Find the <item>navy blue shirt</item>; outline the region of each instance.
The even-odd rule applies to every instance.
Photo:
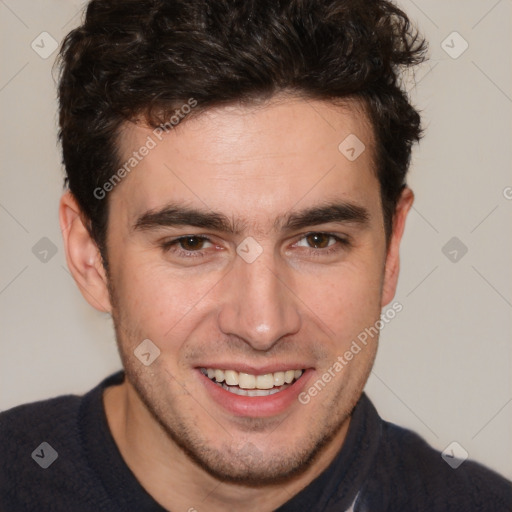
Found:
[[[125,372],[121,371],[109,377],[83,396],[68,395],[16,407],[0,414],[0,512],[166,512],[145,490],[124,461],[109,430],[102,400],[104,388],[123,382]],[[403,511],[512,512],[512,485],[507,479],[475,462],[465,461],[455,470],[417,434],[382,420],[364,393],[354,410],[344,445],[327,469],[298,494],[279,508],[277,512],[358,512]]]

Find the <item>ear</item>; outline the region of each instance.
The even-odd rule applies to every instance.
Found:
[[[397,204],[394,215],[393,222],[392,232],[388,248],[386,259],[384,279],[381,300],[381,308],[390,303],[395,295],[398,279],[400,265],[399,252],[400,244],[404,230],[406,218],[409,211],[412,206],[414,199],[414,194],[410,188],[405,187],[402,192]]]
[[[70,192],[65,192],[60,200],[59,211],[59,218],[64,244],[68,267],[84,298],[96,309],[103,312],[111,312],[111,307],[107,283],[107,278],[99,249],[90,235],[85,223],[85,219],[75,198]]]

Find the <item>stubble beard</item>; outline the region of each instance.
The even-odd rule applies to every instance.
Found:
[[[219,429],[226,440],[218,447],[213,447],[202,434],[201,426],[192,418],[183,417],[179,410],[173,410],[173,400],[169,393],[169,383],[164,374],[166,370],[160,370],[159,374],[144,372],[127,347],[131,346],[122,334],[121,321],[122,313],[111,282],[109,279],[109,290],[111,297],[112,313],[118,349],[123,365],[126,378],[152,417],[164,431],[170,441],[181,449],[191,461],[219,481],[242,484],[249,487],[257,487],[285,484],[305,473],[337,436],[349,418],[362,393],[366,381],[373,365],[374,354],[363,375],[359,375],[358,383],[347,388],[341,385],[328,402],[322,404],[324,422],[320,421],[316,415],[310,415],[304,422],[314,420],[313,430],[308,428],[301,437],[295,441],[293,446],[282,447],[282,444],[273,449],[273,453],[265,453],[249,440],[244,442],[243,437],[250,437],[250,433],[267,431],[269,437],[280,429],[285,429],[290,418],[286,417],[282,420],[261,418],[245,418],[239,427],[241,439],[236,439],[219,425]],[[322,395],[315,400],[323,400]],[[212,419],[211,424],[217,423]]]

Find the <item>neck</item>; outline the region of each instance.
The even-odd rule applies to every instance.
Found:
[[[304,488],[325,470],[339,452],[346,436],[350,418],[346,420],[339,432],[318,456],[306,471],[284,483],[258,487],[249,487],[242,484],[221,481],[211,475],[190,458],[167,434],[144,405],[131,385],[126,380],[122,384],[105,389],[103,398],[108,424],[115,442],[125,462],[145,490],[163,507],[169,510],[200,510],[206,508],[212,512],[223,512],[227,510],[243,510],[247,512],[260,512],[264,510],[274,510],[289,500]]]

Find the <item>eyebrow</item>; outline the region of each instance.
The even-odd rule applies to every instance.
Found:
[[[247,222],[231,219],[222,213],[184,206],[172,202],[159,210],[149,210],[138,217],[132,228],[136,231],[145,231],[168,227],[185,226],[190,226],[238,235],[247,230]],[[364,207],[352,203],[342,202],[330,202],[295,212],[291,212],[280,216],[274,221],[274,229],[287,232],[327,223],[358,224],[364,227],[369,224],[370,216],[369,211]]]

